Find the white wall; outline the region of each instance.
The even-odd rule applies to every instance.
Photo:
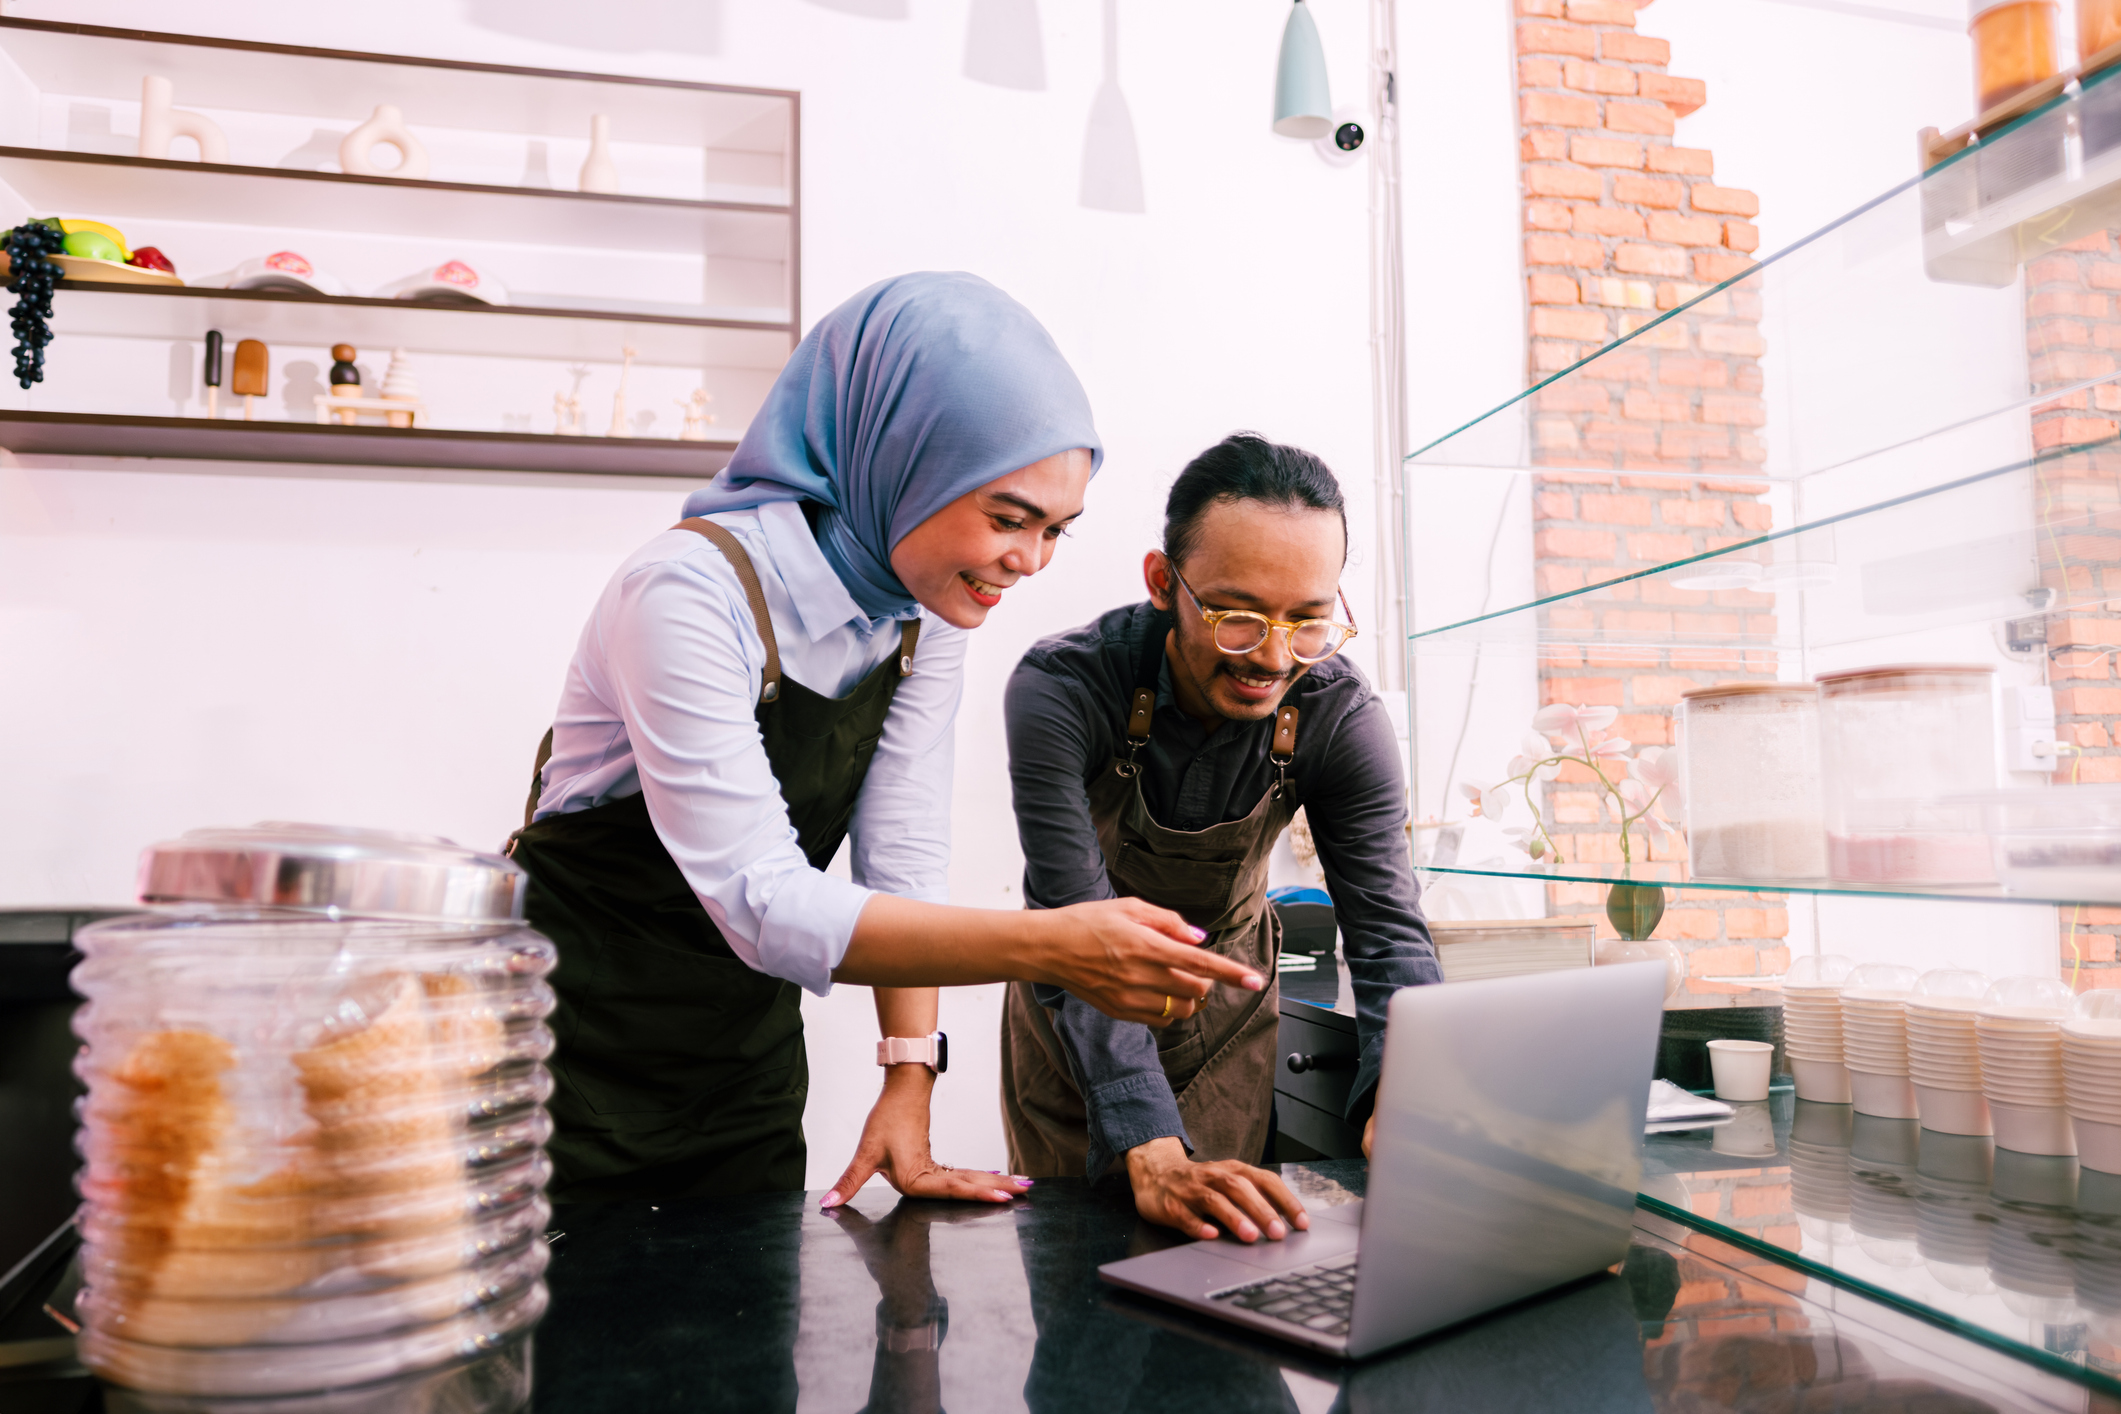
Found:
[[[1081,527],[1047,574],[1017,590],[975,641],[959,738],[952,892],[959,902],[1015,908],[1020,869],[1001,748],[999,701],[1005,676],[1030,641],[1138,596],[1140,555],[1155,539],[1163,490],[1188,456],[1240,426],[1313,448],[1340,472],[1359,518],[1371,499],[1365,170],[1334,168],[1267,129],[1283,5],[1264,1],[1039,5],[1043,90],[1003,88],[964,77],[970,0],[734,3],[604,0],[589,24],[578,5],[467,0],[319,8],[251,0],[15,0],[10,15],[495,62],[795,88],[803,92],[804,310],[811,319],[873,280],[910,269],[969,268],[1008,289],[1043,318],[1087,384],[1109,452]],[[23,457],[0,466],[0,730],[13,742],[11,807],[0,829],[0,904],[124,902],[137,849],[186,826],[292,817],[431,832],[490,847],[518,820],[527,771],[582,617],[613,563],[673,518],[683,484],[318,471]],[[875,1083],[868,993],[850,988],[813,1003],[812,1186],[838,1176]],[[996,1112],[998,988],[951,994],[943,1013],[956,1060],[936,1122],[939,1156],[988,1168],[1005,1162]],[[1079,205],[1089,111],[1105,74],[1105,25],[1116,14],[1117,83],[1139,144],[1141,213]],[[1339,102],[1361,101],[1366,13],[1358,0],[1313,0]],[[1347,583],[1359,608],[1372,604],[1363,535]]]

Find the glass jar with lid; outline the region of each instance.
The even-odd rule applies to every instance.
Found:
[[[424,837],[271,824],[191,833],[144,851],[138,897],[152,911],[96,924],[80,933],[77,1073],[85,1084],[80,1357],[131,1410],[194,1410],[204,1400],[294,1397],[385,1381],[400,1405],[512,1410],[528,1395],[527,1333],[546,1307],[548,1119],[552,944],[520,922],[526,875],[508,860]]]
[[[1685,692],[1681,697],[1679,730],[1690,865],[1696,876],[1760,879],[1819,878],[1826,874],[1818,735],[1818,687],[1809,683],[1733,683]]]
[[[1874,668],[1820,675],[1820,752],[1829,875],[1835,879],[1866,882],[1962,884],[1994,882],[1994,866],[1980,804],[1967,798],[1994,786],[1996,741],[1991,696],[1992,668],[1984,665],[1911,665]]]
[[[1973,45],[1976,113],[1985,112],[2054,75],[2059,70],[2059,0],[1970,0],[1968,33]]]

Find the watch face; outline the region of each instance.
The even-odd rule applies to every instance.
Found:
[[[948,1067],[948,1041],[946,1033],[936,1032],[936,1043],[935,1071],[938,1075],[946,1072]]]

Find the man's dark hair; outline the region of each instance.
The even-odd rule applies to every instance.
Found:
[[[1245,500],[1258,501],[1276,507],[1330,510],[1340,515],[1346,545],[1347,522],[1343,495],[1335,476],[1320,458],[1299,448],[1272,443],[1255,434],[1242,432],[1231,435],[1194,458],[1177,477],[1167,498],[1164,549],[1171,561],[1181,562],[1193,546],[1201,516],[1212,505]]]

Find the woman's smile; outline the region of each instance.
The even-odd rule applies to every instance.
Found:
[[[959,577],[967,586],[972,597],[984,607],[991,608],[998,604],[1001,596],[1007,586],[993,584],[976,577],[969,572],[961,571]]]

